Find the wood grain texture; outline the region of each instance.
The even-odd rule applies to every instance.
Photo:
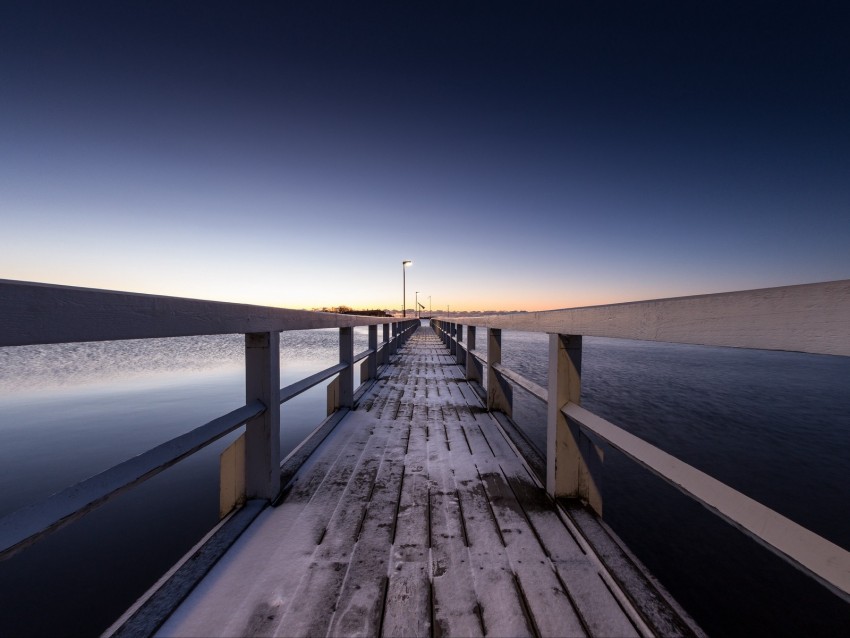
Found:
[[[692,344],[793,351],[850,356],[850,280],[753,290],[537,312],[462,318],[463,324],[502,329]]]

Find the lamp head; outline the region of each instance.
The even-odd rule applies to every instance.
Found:
[[[403,263],[403,267],[406,267],[412,265],[413,262],[410,260],[405,260],[401,263]]]

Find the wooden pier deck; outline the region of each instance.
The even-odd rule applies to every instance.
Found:
[[[507,636],[646,636],[658,631],[629,599],[565,512],[556,509],[491,415],[486,412],[458,366],[430,327],[422,327],[293,478],[281,506],[266,508],[159,630],[159,635],[388,636],[502,635]],[[668,625],[661,633],[680,632]]]

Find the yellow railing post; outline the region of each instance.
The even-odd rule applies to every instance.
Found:
[[[512,387],[500,377],[494,368],[495,364],[501,364],[501,329],[488,328],[488,352],[487,356],[488,372],[486,381],[487,387],[487,410],[499,410],[512,417]]]
[[[549,369],[547,423],[546,490],[553,497],[581,498],[600,514],[602,507],[601,497],[588,468],[588,461],[595,465],[594,457],[598,452],[590,440],[581,434],[578,424],[572,423],[563,415],[562,408],[569,402],[581,405],[581,375],[582,337],[578,335],[549,334]]]

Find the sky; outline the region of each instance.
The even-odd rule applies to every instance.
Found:
[[[401,308],[404,259],[415,262],[406,272],[406,307],[416,298],[440,310],[541,310],[850,278],[850,7],[847,3],[707,2],[269,2],[157,1],[51,2],[5,0],[0,6],[0,278],[298,308],[346,305],[358,308]]]

